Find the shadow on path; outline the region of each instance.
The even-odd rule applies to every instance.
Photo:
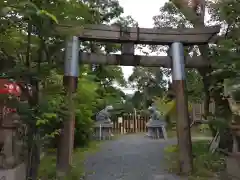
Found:
[[[164,162],[164,148],[169,145],[177,142],[174,140],[152,140],[146,137],[142,134],[133,134],[121,136],[116,140],[104,142],[101,146],[100,151],[95,154],[88,157],[85,163],[85,167],[86,173],[85,180],[177,180],[181,178],[171,175],[166,172],[166,166]]]

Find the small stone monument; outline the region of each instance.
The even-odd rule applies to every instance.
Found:
[[[112,132],[113,124],[110,119],[110,110],[113,110],[113,107],[111,106],[106,106],[104,109],[97,113],[96,117],[96,121],[94,126],[94,130],[95,138],[101,140],[111,139],[112,135],[113,136]]]
[[[166,123],[163,117],[161,117],[160,113],[158,112],[154,106],[152,106],[148,108],[148,109],[150,113],[150,119],[147,123],[146,125],[147,127],[147,136],[151,138],[156,139],[162,138],[167,139],[167,135],[165,127],[166,125]]]
[[[3,120],[0,131],[1,138],[0,147],[0,158],[1,162],[0,163],[0,174],[2,178],[4,178],[14,180],[21,179],[21,180],[25,179],[25,170],[26,172],[24,161],[25,156],[24,155],[24,149],[23,140],[21,136],[22,132],[18,131],[21,129],[21,122],[19,116],[15,113],[9,113]]]

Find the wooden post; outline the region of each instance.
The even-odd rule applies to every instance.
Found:
[[[137,113],[135,107],[134,109],[134,115],[135,129],[135,133],[139,132],[138,131],[138,127],[137,129],[138,125],[137,118]]]
[[[64,86],[66,90],[66,101],[68,110],[68,114],[67,119],[64,120],[63,125],[60,136],[60,140],[58,150],[57,172],[57,176],[60,178],[65,176],[70,169],[70,165],[72,164],[72,155],[74,143],[74,139],[75,119],[75,110],[73,98],[73,93],[76,91],[77,87],[78,73],[79,69],[78,62],[79,46],[78,37],[74,36],[66,40],[65,61],[65,72],[63,80]]]
[[[101,142],[102,138],[102,124],[100,124],[99,129],[99,139]]]
[[[117,123],[120,127],[120,134],[123,134],[123,118],[122,117],[118,117],[118,121],[117,119],[118,122]]]
[[[174,88],[176,96],[176,100],[177,120],[177,134],[178,138],[180,169],[181,173],[185,174],[189,174],[192,170],[193,169],[192,154],[192,147],[190,129],[190,123],[188,115],[188,105],[187,98],[185,90],[185,86],[184,53],[183,47],[182,43],[176,42],[174,42],[171,46],[171,51],[170,53],[172,57],[172,75]]]

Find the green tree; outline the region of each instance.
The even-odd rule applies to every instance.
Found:
[[[215,135],[216,131],[222,129],[221,140],[221,148],[231,147],[231,136],[228,129],[227,124],[232,119],[232,113],[229,106],[228,101],[224,96],[224,80],[228,79],[233,80],[238,76],[238,56],[237,58],[238,50],[237,48],[238,44],[239,17],[238,5],[236,1],[217,1],[215,2],[208,2],[206,3],[210,16],[211,16],[209,24],[218,24],[222,25],[222,32],[217,42],[208,46],[204,46],[192,47],[186,51],[189,53],[193,53],[198,54],[198,49],[203,57],[210,60],[213,62],[212,67],[218,70],[213,70],[213,68],[198,69],[198,73],[202,76],[201,77],[194,71],[187,72],[187,82],[190,98],[196,94],[198,98],[196,99],[202,99],[204,96],[205,108],[205,116],[210,116],[209,109],[210,98],[214,99],[216,107],[214,117],[214,121],[210,121],[210,127]],[[160,9],[160,15],[154,17],[155,25],[158,27],[203,27],[205,25],[200,15],[199,17],[190,6],[186,5],[186,1],[173,1],[166,3],[164,7]],[[202,79],[202,85],[198,84],[199,79]],[[219,128],[223,123],[225,128]],[[204,94],[200,93],[202,89]],[[212,117],[208,117],[208,119],[212,119]]]
[[[188,20],[176,7],[172,2],[170,2],[165,4],[162,8],[160,8],[160,14],[153,17],[154,22],[154,26],[157,28],[164,28],[162,27],[175,28],[181,27],[188,28],[193,27],[193,26]],[[190,101],[194,102],[198,101],[202,101],[204,96],[203,91],[202,77],[201,76],[196,69],[186,69],[186,81],[189,100]],[[185,47],[185,55],[198,55],[197,48],[198,47]],[[168,47],[159,46],[161,47],[152,46],[152,51],[162,51],[166,53],[167,53],[168,49]],[[170,72],[172,71],[167,70],[163,71],[166,76],[170,78]]]
[[[25,122],[31,130],[27,137],[30,142],[29,149],[34,149],[31,157],[29,152],[29,168],[28,177],[32,179],[37,179],[37,169],[39,164],[40,150],[44,147],[52,147],[56,142],[61,125],[65,119],[67,110],[65,99],[65,93],[62,86],[64,46],[65,35],[74,35],[75,31],[69,30],[66,33],[61,31],[55,31],[59,25],[64,24],[83,26],[90,23],[94,24],[105,23],[109,23],[114,20],[119,23],[133,22],[130,17],[125,18],[120,16],[123,11],[117,0],[95,1],[63,1],[59,0],[47,1],[38,1],[34,0],[30,1],[18,0],[20,1],[7,0],[0,3],[0,55],[1,67],[0,69],[2,76],[13,78],[18,81],[24,81],[31,84],[34,89],[36,89],[33,99],[28,99],[29,103],[27,106],[20,103],[19,112],[24,118]],[[93,69],[87,65],[80,65],[80,71],[79,84],[76,95],[74,99],[76,108],[76,117],[75,146],[84,146],[88,143],[90,139],[93,122],[91,118],[99,109],[99,105],[122,103],[122,99],[125,94],[114,85],[124,86],[125,82],[121,68],[116,66],[109,67],[97,66]],[[108,44],[108,48],[102,53],[109,53],[118,51],[121,46],[114,44]],[[91,44],[87,43],[81,43],[81,49],[88,51],[92,50]],[[96,43],[97,47],[106,47],[106,44]]]
[[[209,3],[209,11],[211,15],[213,21],[217,22],[223,25],[223,32],[219,40],[216,45],[211,47],[210,54],[215,66],[219,69],[212,72],[211,75],[211,94],[215,101],[216,105],[215,119],[221,122],[228,121],[224,124],[229,124],[234,116],[229,105],[228,98],[225,97],[224,86],[224,81],[229,81],[233,83],[230,85],[230,89],[233,84],[237,85],[239,77],[239,64],[238,57],[239,51],[238,46],[239,42],[239,18],[240,12],[238,8],[239,4],[235,1],[229,1],[228,3],[224,1],[218,1],[215,3]],[[231,151],[232,144],[232,140],[231,135],[228,128],[224,128],[222,133],[223,133],[221,145],[222,148],[227,148]],[[218,129],[218,124],[213,124],[214,129]]]
[[[142,106],[142,108],[146,108],[148,103],[146,102],[156,97],[161,97],[166,89],[167,81],[163,79],[163,72],[161,68],[153,67],[133,67],[133,72],[129,78],[129,82],[131,83],[133,87],[137,89],[137,91],[134,95],[133,98],[134,104],[138,104]]]

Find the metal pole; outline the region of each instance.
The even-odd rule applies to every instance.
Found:
[[[64,120],[63,125],[63,126],[60,137],[60,142],[58,150],[59,151],[58,158],[58,163],[57,165],[58,171],[57,171],[60,176],[65,176],[66,174],[69,170],[72,163],[72,155],[74,143],[74,139],[75,119],[75,110],[73,98],[73,94],[76,90],[77,88],[77,84],[79,69],[78,59],[79,53],[79,42],[78,37],[74,36],[70,38],[67,38],[66,42],[65,59],[65,70],[63,80],[63,84],[65,88],[66,92],[66,105],[68,109],[68,115],[67,119]]]
[[[172,57],[172,76],[173,82],[176,98],[177,122],[177,133],[178,139],[180,167],[180,171],[185,174],[187,174],[191,172],[193,167],[192,156],[192,146],[190,128],[190,123],[188,115],[188,103],[187,96],[185,92],[185,78],[184,55],[184,51],[182,43],[178,42],[174,42],[171,46],[171,49],[170,53]]]

